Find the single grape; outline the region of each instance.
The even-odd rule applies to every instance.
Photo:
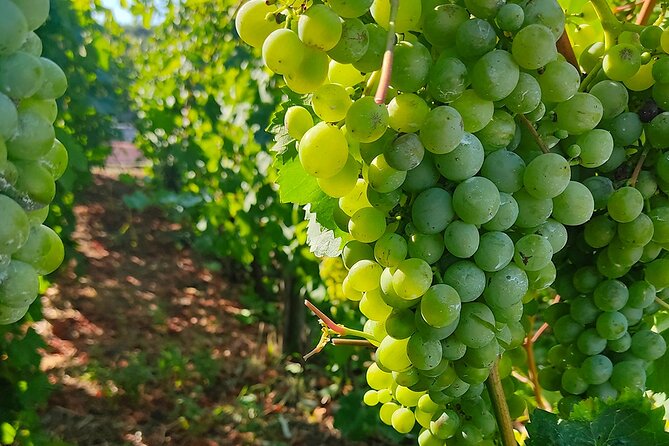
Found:
[[[348,161],[348,144],[344,135],[341,130],[322,121],[306,132],[301,140],[299,148],[299,159],[306,172],[317,178],[329,178],[334,176],[342,170]]]

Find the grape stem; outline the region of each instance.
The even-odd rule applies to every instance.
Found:
[[[669,303],[666,302],[662,300],[658,297],[656,295],[655,300],[655,302],[659,305],[665,309],[669,309]]]
[[[636,164],[635,168],[631,177],[629,181],[630,186],[635,187],[638,180],[639,175],[649,152],[649,148],[645,148]]]
[[[645,28],[641,25],[630,23],[624,23],[618,20],[609,5],[607,0],[590,0],[590,2],[596,11],[605,32],[605,48],[608,49],[615,44],[618,36],[621,32],[626,31],[640,32]]]
[[[333,331],[337,334],[341,336],[346,334],[346,328],[336,323],[309,301],[305,299],[305,304],[321,321],[328,328]]]
[[[657,0],[645,0],[641,9],[636,19],[636,25],[645,25],[650,17],[655,7]]]
[[[495,413],[502,440],[503,446],[517,446],[513,429],[513,424],[504,392],[499,371],[498,360],[492,368],[486,384]]]
[[[534,353],[534,335],[530,332],[527,336],[523,345],[523,346],[527,353],[528,369],[528,376],[533,385],[535,397],[538,406],[550,411],[551,409],[550,405],[545,401],[542,395],[542,390],[539,381],[538,370]],[[534,326],[535,320],[534,316],[529,318],[530,327]]]
[[[580,68],[567,32],[565,30],[560,38],[557,42],[557,48],[559,53],[563,55],[568,62],[576,68],[580,73]]]
[[[346,346],[354,346],[372,348],[377,348],[372,342],[366,340],[344,339],[333,339],[329,342],[335,346],[339,345]]]
[[[518,116],[520,120],[526,127],[530,132],[536,142],[544,154],[545,153],[550,153],[550,151],[545,143],[535,128],[532,122],[530,122],[528,118],[524,114],[519,114]]]
[[[597,64],[583,80],[579,88],[579,91],[582,92],[586,91],[589,85],[598,75],[602,68],[602,61],[600,60]]]
[[[375,101],[378,105],[385,103],[386,98],[391,79],[393,67],[395,42],[395,36],[396,20],[399,7],[399,0],[391,0],[391,4],[387,38],[386,45],[381,72],[381,76],[375,97]]]

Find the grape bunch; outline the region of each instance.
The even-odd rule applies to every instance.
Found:
[[[53,61],[42,57],[42,42],[35,32],[47,19],[50,5],[48,0],[25,1],[21,0],[0,0],[0,324],[10,324],[22,318],[39,293],[39,276],[53,272],[62,263],[64,252],[62,242],[55,232],[43,224],[48,214],[48,206],[55,196],[55,182],[65,171],[68,159],[66,148],[56,139],[53,124],[57,115],[56,99],[63,95],[67,86],[65,74]]]
[[[662,249],[669,248],[669,186],[669,159],[663,155],[669,144],[669,113],[664,112],[668,66],[660,54],[669,37],[660,27],[654,28],[650,56],[640,54],[637,70],[632,73],[629,46],[638,50],[644,40],[622,35],[624,42],[603,44],[606,54],[576,44],[582,67],[577,67],[556,50],[566,26],[566,15],[556,0],[447,0],[399,1],[397,11],[390,0],[328,0],[322,3],[252,0],[243,5],[235,20],[240,39],[260,50],[267,69],[281,76],[287,88],[305,98],[285,110],[285,130],[297,143],[297,154],[304,176],[314,177],[323,193],[337,200],[333,220],[350,237],[341,254],[348,272],[341,289],[367,319],[363,330],[377,346],[375,361],[367,370],[366,405],[380,405],[380,419],[401,433],[419,430],[418,445],[493,445],[497,429],[484,383],[502,353],[516,351],[526,336],[523,313],[538,291],[556,286],[564,301],[547,309],[559,343],[551,357],[560,359],[541,373],[568,396],[610,394],[612,389],[630,386],[631,377],[664,352],[664,345],[642,317],[653,312],[656,294],[669,286],[669,260]],[[602,353],[617,341],[620,346],[610,361]],[[388,47],[393,53],[392,71],[388,72]],[[641,168],[630,170],[642,155]],[[640,377],[631,386],[643,388]],[[600,376],[608,366],[613,374]]]

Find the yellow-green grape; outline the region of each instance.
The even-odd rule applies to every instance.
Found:
[[[342,286],[342,294],[349,300],[357,302],[361,300],[363,296],[363,292],[356,289],[352,286],[351,281],[348,276],[342,281],[341,288]]]
[[[288,87],[293,91],[299,94],[305,94],[312,93],[326,81],[328,75],[329,63],[329,58],[325,52],[311,47],[305,47],[305,52],[303,60],[295,70],[284,75],[284,79]]]
[[[414,391],[407,387],[402,386],[398,386],[395,390],[395,397],[398,402],[404,406],[409,407],[413,407],[417,406],[420,398],[425,395],[425,391]]]
[[[415,424],[415,417],[413,412],[409,408],[403,407],[394,412],[391,418],[391,422],[394,429],[398,432],[404,434],[409,433],[413,428]]]
[[[392,371],[401,372],[411,367],[411,362],[409,359],[407,352],[407,345],[409,341],[409,338],[398,340],[387,335],[381,342],[377,350],[377,358],[384,367]]]
[[[24,42],[19,50],[33,55],[39,57],[42,55],[43,47],[42,41],[38,35],[34,31],[29,31]],[[658,46],[659,44],[659,37],[658,39]]]
[[[375,406],[380,403],[379,402],[379,396],[377,391],[373,390],[369,390],[364,394],[363,398],[363,402],[368,406]]]
[[[329,178],[334,176],[342,170],[346,164],[348,159],[348,144],[344,135],[337,127],[321,122],[316,125],[307,131],[300,142],[299,149],[299,158],[302,165],[307,173],[317,178]]]
[[[272,32],[263,43],[262,50],[262,55],[264,63],[269,69],[278,74],[286,74],[295,70],[300,66],[305,54],[304,44],[301,42],[296,33],[289,29],[279,29]]]
[[[50,60],[45,58],[39,58],[40,62],[42,66],[44,75],[42,83],[39,89],[34,96],[36,99],[49,100],[54,100],[59,98],[64,94],[67,89],[67,79],[65,74],[61,68],[57,64]]]
[[[47,169],[45,169],[38,161],[16,161],[14,164],[18,171],[18,179],[15,186],[21,191],[27,194],[30,200],[35,202],[35,207],[40,207],[43,205],[48,205],[53,199],[55,195],[55,183],[53,178]]]
[[[328,4],[339,16],[346,18],[355,18],[364,15],[369,9],[373,0],[328,0]]]
[[[35,94],[39,89],[42,84],[44,77],[44,69],[39,58],[29,54],[21,52],[17,52],[0,59],[0,91],[10,97],[17,100],[27,98]]]
[[[432,270],[429,264],[422,259],[412,258],[404,260],[400,263],[395,271],[392,275],[392,283],[394,291],[402,298],[409,300],[417,298],[425,294],[432,284],[433,276]]]
[[[327,195],[335,198],[339,198],[343,197],[349,193],[355,188],[360,172],[360,164],[350,155],[346,164],[342,170],[331,178],[318,178],[317,181],[319,186]]]
[[[629,90],[638,92],[646,90],[650,88],[655,84],[655,80],[652,75],[652,68],[656,60],[652,60],[646,64],[641,66],[639,70],[631,77],[622,81]]]
[[[665,53],[669,54],[669,28],[668,28],[663,31],[663,32],[661,36],[660,43],[662,49]]]
[[[25,160],[35,160],[43,156],[52,148],[55,141],[55,133],[54,128],[50,122],[41,115],[33,112],[20,112],[18,118],[18,128],[16,133],[12,139],[7,142],[8,153],[11,158]]]
[[[54,180],[58,180],[64,173],[67,168],[68,162],[68,152],[62,143],[56,139],[51,149],[44,156],[39,159],[39,163],[50,173]]]
[[[360,209],[353,214],[349,222],[349,231],[353,238],[364,243],[371,243],[379,239],[384,233],[386,229],[386,222],[384,213],[377,209],[372,207],[369,207]]]
[[[394,381],[393,380],[392,374],[381,369],[376,363],[372,363],[366,372],[366,378],[367,382],[372,389],[379,391],[386,389],[392,386]],[[386,401],[380,401],[383,402],[388,402]]]
[[[346,118],[346,114],[353,103],[345,88],[340,85],[334,84],[324,84],[315,91],[312,98],[312,104],[314,111],[318,117],[327,122],[338,122]]]
[[[44,24],[48,17],[50,9],[50,0],[12,0],[22,12],[26,19],[29,31],[32,31]]]
[[[48,233],[50,248],[47,254],[32,264],[38,274],[45,275],[52,273],[61,265],[64,259],[64,246],[62,241],[55,231],[48,227],[44,230]]]
[[[25,212],[20,205],[10,198],[0,194],[0,255],[8,255],[17,251],[28,239],[30,232],[29,222]]]
[[[277,21],[275,14],[276,8],[266,4],[265,0],[250,0],[241,7],[238,12],[235,21],[236,30],[242,40],[246,43],[255,48],[261,48],[266,38],[274,31],[282,27]]]
[[[604,56],[602,63],[602,67],[605,73],[610,79],[618,81],[623,81],[632,77],[641,68],[641,52],[639,47],[631,44],[622,43],[615,45],[608,50]]]
[[[0,284],[0,303],[4,306],[15,308],[26,308],[34,301],[38,294],[39,290],[39,280],[38,275],[34,268],[28,264],[17,260],[12,260],[7,267],[6,272],[6,276]]]
[[[0,115],[2,118],[0,121],[0,140],[9,140],[15,133],[18,126],[18,113],[13,101],[4,94],[0,93]]]
[[[383,269],[379,264],[372,260],[363,259],[355,263],[350,269],[347,277],[351,286],[356,290],[362,292],[366,292],[374,290],[378,288],[380,284],[380,279]]]
[[[342,64],[336,61],[332,60],[329,65],[328,77],[329,83],[338,84],[346,88],[353,87],[365,80],[365,76],[358,70],[350,64]]]
[[[313,118],[306,108],[299,106],[291,106],[286,112],[284,119],[284,124],[286,127],[289,136],[299,141],[303,137],[306,132],[314,126]]]
[[[358,179],[353,190],[343,197],[339,198],[339,206],[346,215],[351,216],[360,209],[367,207],[372,207],[367,197],[367,182],[363,179]]]
[[[363,143],[370,143],[376,141],[385,133],[388,126],[389,117],[387,107],[383,104],[377,104],[372,96],[365,96],[354,102],[352,106],[350,107],[346,116],[346,126],[352,137]]]
[[[391,402],[387,402],[381,406],[379,413],[381,421],[388,426],[392,426],[392,418],[394,414],[401,407],[397,403]]]
[[[57,118],[58,110],[57,102],[54,100],[42,100],[33,98],[29,98],[21,101],[17,108],[21,112],[30,112],[40,114],[51,123],[53,124]]]
[[[378,391],[379,403],[384,404],[389,402],[392,401],[393,396],[391,390],[387,388],[385,388]]]
[[[389,119],[389,126],[400,133],[413,133],[419,131],[430,109],[424,99],[412,93],[401,94],[392,99],[388,105]]]
[[[335,47],[341,38],[342,30],[342,26],[341,19],[333,10],[322,4],[316,4],[307,10],[304,14],[300,15],[298,22],[298,34],[301,40],[306,44],[324,51],[328,51]]]
[[[26,19],[19,8],[15,4],[8,0],[0,0],[0,29],[2,29],[2,33],[0,33],[0,55],[10,54],[18,50],[22,45],[28,34],[28,25]]]
[[[416,0],[408,1],[400,1],[396,21],[396,27],[395,31],[398,33],[404,33],[418,28],[422,10],[422,6],[421,2]],[[370,10],[375,22],[385,29],[388,29],[390,13],[390,0],[374,0]]]

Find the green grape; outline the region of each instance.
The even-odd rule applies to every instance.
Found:
[[[426,102],[421,97],[411,93],[406,93],[398,95],[392,99],[388,105],[389,119],[389,124],[391,128],[400,133],[413,133],[419,131],[430,109]]]
[[[474,66],[471,74],[472,86],[479,96],[487,100],[498,101],[504,99],[514,90],[517,85],[519,77],[519,69],[510,53],[502,50],[494,50],[485,54],[478,60]]]
[[[552,153],[546,153],[534,158],[527,166],[524,171],[523,179],[525,190],[531,195],[538,199],[554,198],[564,192],[570,184],[571,170],[568,161],[560,155]]]
[[[613,239],[616,233],[617,224],[605,215],[594,216],[585,226],[584,235],[586,243],[593,248],[602,248],[608,245]]]
[[[622,277],[630,271],[630,267],[626,266],[613,262],[608,254],[608,248],[604,248],[597,256],[596,262],[598,271],[608,278],[612,279],[616,279]]]
[[[42,84],[44,77],[44,68],[39,58],[23,52],[17,52],[0,59],[0,92],[5,94],[11,98],[18,100],[30,97],[36,93]]]
[[[580,158],[580,164],[585,167],[591,168],[603,166],[610,158],[614,150],[614,141],[612,136],[608,131],[601,129],[593,129],[582,134],[577,138],[577,143],[581,149]]]
[[[342,251],[342,259],[345,267],[349,269],[357,262],[364,259],[369,260],[374,260],[374,253],[372,247],[368,244],[356,240],[352,240],[347,242]]]
[[[274,31],[282,27],[274,15],[276,11],[276,7],[266,4],[265,0],[250,0],[242,5],[237,14],[235,20],[235,24],[237,32],[242,40],[246,43],[255,48],[261,48],[266,38]]]
[[[594,292],[594,301],[598,308],[606,312],[614,312],[619,310],[625,306],[629,297],[629,292],[625,284],[617,280],[607,280],[600,283],[596,288]]]
[[[378,155],[372,162],[369,167],[368,176],[369,186],[378,192],[383,193],[391,192],[399,188],[403,183],[406,177],[406,171],[397,170],[393,168],[388,164],[384,155]]]
[[[379,403],[378,392],[374,390],[368,390],[363,396],[363,400],[364,404],[371,407],[371,406],[375,406]]]
[[[0,114],[3,118],[0,122],[0,139],[7,140],[14,136],[18,128],[18,115],[16,107],[12,100],[0,92]]]
[[[654,196],[658,189],[657,179],[653,173],[648,171],[640,171],[635,187],[641,192],[643,197],[647,200]]]
[[[408,246],[404,237],[394,233],[385,233],[376,241],[374,248],[374,256],[381,265],[385,267],[395,267],[406,258],[408,251]]]
[[[620,311],[625,317],[627,321],[628,326],[633,326],[639,323],[644,316],[644,312],[642,309],[634,308],[627,306],[620,310]]]
[[[548,63],[543,69],[538,71],[537,78],[541,89],[542,99],[545,102],[563,102],[567,100],[577,93],[580,85],[580,74],[576,68],[567,61],[559,60],[555,60]]]
[[[609,358],[603,355],[599,355],[592,356],[585,359],[581,367],[581,373],[584,380],[591,385],[600,385],[606,383],[611,377],[613,370],[613,364]]]
[[[12,260],[6,268],[6,276],[0,284],[0,305],[17,309],[26,309],[34,301],[38,294],[39,290],[39,281],[37,273],[31,265],[17,260]]]
[[[346,276],[342,282],[341,287],[342,294],[349,300],[357,302],[361,300],[363,296],[363,292],[356,290],[351,284],[350,276]],[[375,335],[375,330],[378,330],[378,325],[373,323],[373,321],[368,321],[364,328],[365,331]]]
[[[594,85],[590,90],[590,93],[597,97],[602,103],[604,112],[603,117],[605,120],[613,118],[624,112],[629,100],[629,95],[624,85],[618,82],[607,80],[603,80]]]
[[[480,140],[487,152],[499,151],[510,146],[515,140],[517,133],[517,127],[514,118],[504,110],[494,110],[492,119],[483,129],[475,134]]]
[[[376,104],[373,97],[366,96],[354,102],[347,112],[346,119],[346,126],[352,137],[363,143],[370,143],[375,141],[382,137],[387,130],[389,116],[385,105]]]
[[[590,298],[578,298],[570,303],[570,314],[573,319],[580,324],[585,325],[595,322],[601,312]]]
[[[581,333],[576,341],[576,345],[581,352],[589,356],[596,355],[604,351],[606,347],[606,340],[600,336],[594,328],[588,328]]]
[[[4,55],[13,53],[21,48],[21,46],[28,35],[29,30],[27,21],[21,10],[16,4],[8,0],[0,0],[0,27],[3,31],[0,37],[0,55]]]
[[[49,212],[49,205],[42,208],[32,211],[27,211],[26,214],[28,217],[31,226],[43,224],[48,216]]]
[[[21,11],[25,17],[29,30],[32,31],[42,26],[49,16],[50,4],[49,0],[12,0]]]
[[[512,53],[515,60],[519,66],[528,70],[539,69],[557,58],[557,51],[554,37],[550,29],[540,24],[530,24],[516,33],[512,45]]]
[[[439,47],[446,47],[451,46],[455,39],[458,27],[469,19],[469,14],[466,9],[461,6],[454,4],[438,4],[437,6],[426,11],[424,9],[423,34],[427,41],[434,46]]]
[[[616,145],[625,146],[630,145],[637,141],[641,137],[643,130],[643,125],[637,113],[628,112],[624,112],[611,120],[602,123],[602,126],[610,132]]]
[[[493,182],[501,192],[510,193],[516,192],[522,188],[523,184],[523,179],[526,166],[522,158],[513,152],[505,150],[498,150],[488,155],[483,163],[481,170],[481,174]]]
[[[406,259],[400,263],[395,271],[392,275],[392,285],[394,290],[401,298],[409,300],[417,298],[423,295],[428,290],[432,283],[433,276],[431,268],[429,264],[423,260],[419,259]]]
[[[516,226],[523,228],[532,228],[543,224],[550,216],[553,210],[553,201],[549,199],[538,199],[533,197],[523,189],[522,189],[512,194],[518,205],[519,213],[516,222],[515,221]]]
[[[55,139],[55,132],[53,127],[50,122],[40,115],[32,112],[20,112],[18,116],[18,127],[13,139],[7,142],[7,147],[9,156],[15,159],[30,160],[35,160],[45,155],[53,146]]]
[[[438,261],[442,256],[445,250],[445,246],[443,241],[443,237],[439,234],[430,234],[430,235],[415,233],[410,236],[409,244],[408,246],[409,256],[412,257],[421,259],[432,265]]]
[[[437,60],[431,68],[429,74],[427,86],[428,92],[437,100],[444,103],[448,103],[457,99],[466,89],[469,85],[470,81],[467,68],[459,59],[452,57],[447,53],[443,53]]]
[[[411,93],[417,91],[427,83],[431,65],[432,65],[432,58],[428,49],[420,43],[416,42],[403,41],[396,44],[394,54],[394,65],[391,78],[391,85],[399,91]]]
[[[346,18],[353,18],[362,16],[368,11],[372,4],[373,0],[328,0],[327,4],[340,16]]]
[[[50,60],[45,58],[39,58],[44,74],[42,83],[39,89],[35,94],[35,99],[48,100],[53,100],[62,96],[65,92],[67,88],[67,79],[62,69],[57,64]]]
[[[509,236],[502,232],[494,231],[492,232],[487,232],[481,235],[478,249],[474,255],[474,260],[477,266],[484,271],[489,272],[499,271],[508,265],[514,257],[514,246],[513,242]]]
[[[382,137],[377,140],[370,143],[358,143],[360,148],[360,157],[366,164],[370,164],[374,158],[388,150],[397,137],[397,133],[388,127],[382,136]],[[350,140],[355,141],[355,139],[349,138]]]
[[[520,302],[529,289],[529,284],[527,274],[515,264],[510,264],[500,270],[490,275],[489,281],[484,293],[484,297],[487,303],[491,306],[505,308]]]
[[[365,293],[359,303],[359,306],[361,313],[371,320],[382,321],[386,319],[390,314],[393,309],[384,302],[381,296],[381,289],[376,289]]]
[[[421,370],[431,370],[437,367],[441,361],[442,357],[442,347],[440,341],[435,339],[425,339],[420,333],[416,333],[411,336],[407,345],[407,353],[414,367],[415,367]]]
[[[329,59],[326,53],[320,50],[310,47],[304,46],[305,53],[301,63],[296,69],[284,75],[284,80],[289,88],[296,93],[301,94],[313,93],[327,80],[329,68]]]
[[[618,397],[618,391],[608,382],[598,385],[590,385],[587,392],[589,397],[598,398],[603,401],[607,401],[608,402],[616,400]]]
[[[475,300],[482,295],[486,285],[486,277],[484,271],[471,261],[459,261],[447,268],[443,275],[443,279],[445,284],[449,285],[455,289],[460,297],[462,302],[470,302]]]
[[[312,100],[312,104],[314,111],[318,117],[327,122],[337,122],[346,118],[347,113],[353,102],[350,98],[348,93],[342,86],[335,84],[323,84],[313,93]]]
[[[22,208],[10,198],[0,194],[0,255],[4,254],[7,255],[16,252],[28,240],[30,232],[28,217]]]
[[[599,315],[596,322],[596,329],[598,334],[603,338],[607,340],[613,340],[618,339],[626,333],[628,328],[628,323],[626,317],[621,313],[617,311],[605,312]]]
[[[521,268],[528,271],[538,271],[545,267],[551,260],[553,253],[552,244],[545,238],[537,234],[530,234],[521,238],[516,242],[515,247],[514,262]]]
[[[39,159],[39,163],[50,173],[54,180],[58,180],[66,171],[68,163],[68,152],[62,143],[56,139],[52,147],[44,156]]]
[[[540,235],[548,240],[552,247],[555,254],[560,251],[566,246],[568,238],[567,230],[563,224],[553,219],[548,219],[547,221],[533,230],[534,233]]]
[[[447,153],[435,155],[434,158],[435,166],[444,177],[452,181],[463,181],[475,175],[481,168],[483,164],[485,155],[483,147],[477,137],[469,133],[465,133],[459,145],[453,150]]]
[[[28,32],[25,40],[19,50],[31,54],[39,58],[42,54],[43,49],[43,45],[41,39],[34,31]]]
[[[657,49],[660,45],[660,41],[663,29],[658,26],[647,26],[639,33],[640,42],[646,49],[653,50]]]
[[[422,396],[427,392],[423,391],[415,391],[409,388],[399,385],[395,390],[395,397],[396,401],[406,407],[416,407],[421,396]],[[419,373],[421,372],[419,369]]]
[[[19,250],[12,254],[12,258],[23,262],[32,265],[36,264],[49,253],[51,246],[50,228],[42,225],[31,226],[29,237]]]
[[[337,127],[329,125],[324,122],[317,124],[305,133],[301,140],[299,148],[299,158],[302,165],[307,173],[317,178],[330,178],[334,176],[342,170],[348,161],[348,143],[343,133]]]
[[[646,379],[646,374],[643,366],[639,362],[633,361],[623,361],[614,365],[610,381],[612,385],[616,390],[621,391],[627,388],[635,390],[644,390]]]
[[[28,198],[29,207],[37,208],[50,204],[55,195],[55,183],[53,178],[47,169],[37,162],[33,161],[16,161],[14,163],[18,172],[18,178],[15,187],[20,191],[26,194]]]
[[[532,76],[524,72],[520,72],[517,84],[513,90],[504,100],[505,105],[511,112],[522,114],[530,113],[538,107],[541,102],[542,94],[541,88],[538,81]]]
[[[550,391],[559,391],[561,388],[561,381],[562,373],[553,367],[545,367],[540,369],[538,375],[539,383],[543,389]]]
[[[408,171],[418,166],[425,155],[425,150],[418,136],[412,133],[399,136],[385,152],[385,159],[390,166],[401,171]]]
[[[454,367],[459,378],[463,381],[468,384],[473,385],[481,384],[486,381],[490,373],[490,368],[478,368],[474,367],[467,363],[463,361],[459,361],[455,363]]]
[[[649,216],[643,213],[630,222],[618,224],[618,237],[622,243],[637,246],[644,246],[652,240],[654,231],[653,222]]]
[[[353,214],[349,223],[349,233],[357,240],[366,243],[370,243],[379,239],[384,233],[386,229],[386,222],[384,213],[372,207],[367,207],[360,209]]]
[[[22,319],[28,311],[28,307],[18,308],[0,305],[0,325],[6,325],[15,323]]]
[[[460,425],[460,418],[456,411],[445,409],[439,415],[434,417],[430,424],[429,431],[437,438],[443,440],[453,437],[458,432]]]
[[[418,231],[424,234],[434,234],[442,232],[455,217],[452,195],[446,190],[436,187],[421,192],[415,199],[411,209],[413,223]]]
[[[568,226],[576,226],[581,225],[589,221],[593,214],[594,210],[594,199],[589,189],[581,183],[570,181],[566,189],[559,195],[553,199],[553,210],[552,217],[559,222]]]
[[[464,22],[457,28],[455,39],[455,44],[459,55],[468,59],[476,59],[491,51],[495,46],[497,39],[493,26],[488,22],[481,19],[475,18]]]
[[[555,337],[560,344],[570,344],[577,340],[578,337],[585,327],[577,322],[569,315],[564,315],[558,319],[553,325],[553,329]]]
[[[441,341],[442,343],[442,354],[443,358],[447,360],[454,361],[462,358],[466,353],[467,347],[455,337],[451,336]],[[448,384],[450,385],[450,381]]]
[[[362,292],[371,291],[378,288],[380,284],[380,277],[383,269],[377,262],[370,260],[360,260],[353,265],[350,270],[347,277],[351,286],[356,290]]]
[[[448,106],[441,106],[431,110],[428,114],[420,130],[420,138],[426,150],[436,154],[443,154],[453,151],[460,143],[464,135],[464,126],[462,118],[456,109]]]
[[[601,102],[594,96],[588,93],[577,93],[572,97],[564,102],[559,103],[555,109],[557,117],[557,126],[565,130],[571,134],[579,135],[593,129],[601,120],[603,113],[603,108]]]
[[[339,41],[342,35],[342,23],[338,15],[331,9],[324,5],[315,4],[304,13],[299,16],[298,25],[298,34],[301,41],[310,46],[324,51],[328,51],[335,47]]]
[[[520,5],[513,3],[507,3],[500,8],[495,18],[495,22],[502,31],[512,32],[518,31],[522,27],[524,19],[524,11]]]
[[[457,327],[455,333],[456,337],[469,348],[480,348],[491,342],[494,338],[495,320],[493,313],[486,305],[476,302],[470,302],[462,305],[460,322]]]
[[[479,132],[489,124],[494,117],[494,102],[481,98],[472,88],[464,91],[460,97],[451,103],[451,106],[458,112],[461,117],[461,121],[465,131],[472,133]]]
[[[641,259],[639,260],[643,263],[647,263],[654,260],[658,257],[661,252],[663,248],[659,245],[653,242],[651,242],[644,246],[644,251]]]
[[[653,304],[657,293],[655,287],[646,281],[636,281],[629,286],[629,298],[627,304],[629,306],[635,308],[643,309]]]
[[[669,76],[669,57],[660,57],[652,67],[652,74],[654,79],[659,83],[666,83],[667,76]]]
[[[523,7],[525,15],[524,25],[537,24],[543,25],[550,29],[553,35],[556,42],[564,32],[565,22],[565,14],[562,8],[558,2],[554,0],[528,0]]]
[[[582,394],[586,392],[588,387],[588,383],[583,379],[581,370],[577,368],[567,368],[563,374],[561,380],[561,384],[563,389],[567,392],[573,394],[578,395]]]
[[[666,343],[663,337],[659,334],[649,330],[640,330],[632,336],[631,349],[635,356],[649,362],[657,360],[665,354],[666,350]]]
[[[426,153],[420,164],[407,172],[407,176],[401,188],[408,193],[414,193],[421,192],[427,189],[435,186],[441,177],[439,172],[436,167],[430,154]]]
[[[659,107],[663,109],[669,109],[669,83],[656,83],[653,87],[652,92],[653,98]]]
[[[505,231],[513,226],[518,216],[518,204],[512,195],[500,191],[500,206],[498,211],[493,219],[481,226],[488,231]]]
[[[355,62],[364,56],[368,49],[369,45],[369,33],[363,22],[356,18],[351,18],[343,20],[341,37],[337,44],[330,50],[328,51],[328,55],[334,60],[341,63],[348,64]]]
[[[364,73],[367,73],[375,71],[381,68],[385,51],[387,36],[385,30],[376,24],[370,23],[365,25],[369,38],[369,42],[367,50],[363,56],[352,64],[354,68]]]
[[[392,191],[388,193],[381,193],[374,190],[375,189],[367,188],[367,198],[372,207],[376,208],[385,213],[388,213],[392,210],[397,207],[402,197],[402,193],[399,189]]]
[[[537,108],[528,113],[525,114],[525,116],[529,121],[533,122],[537,122],[542,119],[545,115],[546,111],[546,106],[541,101],[537,107]]]
[[[48,254],[33,262],[33,266],[39,275],[48,275],[55,271],[62,263],[64,259],[64,246],[59,236],[54,231],[47,227],[45,231],[50,239],[49,242],[50,248]]]
[[[393,397],[391,390],[389,388],[385,388],[378,391],[379,401],[380,404],[384,404],[388,403],[392,401]]]
[[[390,370],[400,372],[407,369],[412,365],[407,354],[407,345],[410,339],[397,340],[387,335],[381,342],[377,350],[377,357],[381,364]]]
[[[464,357],[464,361],[471,366],[478,368],[491,368],[498,358],[501,352],[500,347],[497,341],[493,340],[494,341],[480,348],[473,348],[467,349]]]
[[[631,346],[631,337],[629,333],[625,333],[621,338],[614,340],[608,341],[607,346],[608,349],[614,352],[621,353],[627,351]]]
[[[389,402],[382,405],[379,412],[380,418],[383,423],[389,426],[392,426],[392,417],[395,412],[401,408],[397,403],[393,402]]]
[[[625,186],[614,192],[609,199],[607,209],[611,218],[620,223],[629,223],[636,219],[641,213],[643,209],[644,203],[643,197],[637,189],[629,186]]]
[[[502,7],[505,3],[505,0],[465,0],[465,5],[470,12],[475,16],[483,19],[490,20],[495,18]]]
[[[669,112],[663,112],[655,117],[646,128],[646,135],[653,147],[661,149],[669,146]]]
[[[501,201],[499,192],[495,185],[489,179],[482,177],[472,177],[459,184],[456,188],[453,194],[453,208],[456,214],[465,222],[477,225],[483,224],[491,220],[498,211]]]
[[[585,72],[590,72],[596,68],[597,68],[601,60],[604,55],[606,50],[604,42],[596,42],[586,46],[579,57],[579,64]]]
[[[604,72],[609,79],[616,81],[623,81],[630,78],[635,75],[641,66],[641,51],[636,45],[625,43],[620,43],[609,48],[606,52],[602,61],[602,67]]]
[[[344,167],[338,173],[331,177],[327,178],[317,178],[317,182],[321,190],[331,197],[338,198],[344,197],[348,194],[355,188],[358,178],[360,170],[360,167],[357,161],[350,155]]]
[[[415,314],[415,321],[418,332],[426,339],[441,340],[445,339],[453,334],[459,322],[459,319],[455,321],[451,324],[445,327],[438,329],[429,325],[423,318],[419,310]],[[443,361],[443,365],[435,369],[432,377],[439,376],[441,373],[440,368],[445,367],[448,363],[447,361]]]
[[[421,15],[422,10],[420,1],[400,2],[396,19],[396,33],[404,33],[417,28]],[[372,18],[384,29],[388,29],[390,14],[390,0],[374,0],[371,9]]]
[[[588,294],[593,292],[596,287],[603,279],[594,266],[585,266],[577,269],[573,276],[573,283],[575,288],[581,293]]]
[[[32,98],[21,100],[18,107],[18,111],[34,113],[41,115],[53,124],[57,118],[58,110],[57,102],[54,100],[41,100]]]
[[[646,265],[645,274],[645,280],[655,287],[656,289],[661,291],[665,288],[669,287],[669,259],[664,258],[653,261]]]
[[[407,339],[416,332],[416,327],[414,314],[411,310],[405,309],[397,310],[399,309],[394,309],[385,321],[385,328],[388,334],[395,339]]]
[[[472,224],[465,223],[459,220],[451,222],[444,232],[443,240],[446,248],[449,252],[456,257],[463,258],[468,258],[474,255],[479,246],[479,233],[477,227]]]

